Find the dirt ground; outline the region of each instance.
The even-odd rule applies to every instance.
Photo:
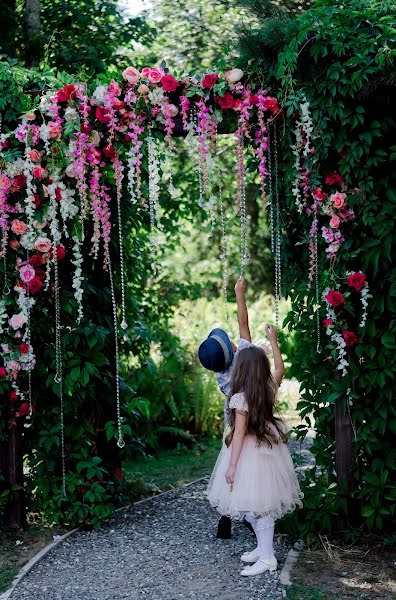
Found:
[[[313,597],[324,598],[335,598],[342,600],[396,600],[396,548],[388,548],[376,543],[366,547],[353,545],[347,548],[338,547],[328,543],[327,539],[322,539],[322,547],[317,549],[304,549],[301,553],[298,561],[291,574],[292,582],[298,586],[320,590],[324,594]],[[306,599],[303,595],[300,600]]]

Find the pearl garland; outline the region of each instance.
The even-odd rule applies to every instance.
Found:
[[[120,391],[119,368],[119,354],[118,331],[117,308],[114,285],[113,273],[111,262],[109,259],[109,274],[113,314],[114,333],[115,355],[115,368],[116,398],[117,425],[118,431],[118,437],[117,446],[122,449],[125,445],[122,430],[122,423],[120,407]]]
[[[275,191],[274,198],[275,202],[274,211],[272,219],[272,235],[274,238],[275,262],[275,323],[278,328],[279,325],[279,304],[282,295],[281,290],[282,273],[281,272],[281,234],[280,211],[279,185],[278,166],[277,130],[275,120],[273,126],[274,130],[273,141],[274,147]],[[271,208],[273,203],[273,199],[271,199]]]

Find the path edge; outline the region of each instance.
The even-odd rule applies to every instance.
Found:
[[[291,577],[290,576],[292,569],[297,561],[300,553],[304,546],[304,542],[302,540],[298,540],[290,549],[287,555],[281,571],[279,575],[279,581],[282,586],[283,597],[286,597],[286,592],[285,587],[292,585]]]
[[[37,553],[22,567],[13,580],[10,588],[0,594],[0,600],[8,600],[20,582],[32,569],[40,561],[57,545],[61,543],[71,535],[82,529],[78,527],[62,535],[59,540],[51,542],[48,544]],[[174,492],[200,482],[208,478],[208,476],[204,476],[193,481],[153,495],[130,504],[118,508],[111,514],[113,515],[124,510],[128,510],[132,507],[140,505],[162,495],[169,494]]]

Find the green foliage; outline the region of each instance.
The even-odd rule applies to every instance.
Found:
[[[394,521],[396,493],[396,452],[393,445],[396,414],[392,400],[395,394],[394,340],[395,336],[396,288],[393,264],[396,237],[392,226],[396,205],[396,177],[389,161],[394,161],[395,118],[393,108],[395,92],[396,32],[390,3],[355,0],[346,4],[321,0],[316,2],[314,8],[285,23],[264,20],[261,27],[241,40],[243,60],[250,60],[251,68],[264,69],[270,86],[280,85],[279,96],[284,98],[284,109],[288,116],[294,116],[300,91],[308,97],[317,134],[315,149],[320,181],[327,172],[337,171],[345,178],[350,189],[347,200],[357,216],[343,231],[346,241],[331,269],[324,253],[324,240],[319,239],[320,288],[334,287],[347,271],[361,270],[367,275],[373,299],[369,301],[368,318],[365,328],[357,330],[361,343],[348,351],[349,369],[343,380],[335,377],[334,352],[322,328],[323,351],[317,355],[314,331],[314,295],[307,291],[309,217],[297,214],[291,190],[294,173],[291,164],[292,123],[281,134],[285,237],[283,241],[284,255],[284,292],[291,298],[291,310],[286,320],[287,326],[295,331],[292,373],[301,382],[302,394],[299,410],[306,423],[298,428],[299,435],[304,435],[309,427],[314,426],[317,432],[313,448],[320,474],[311,471],[304,482],[305,504],[299,515],[300,533],[306,536],[316,530],[326,531],[336,528],[337,516],[343,518],[350,535],[359,530],[388,529]],[[356,433],[353,443],[354,456],[350,488],[343,482],[337,484],[335,474],[334,404],[337,397],[344,397],[349,387],[351,391],[352,405],[350,411]],[[270,32],[283,31],[283,47],[277,56],[265,53],[268,47],[276,48],[278,41]],[[258,44],[253,55],[251,43],[253,35]],[[326,318],[323,306],[320,318]],[[319,227],[328,223],[320,221]]]
[[[0,51],[9,56],[18,58],[22,63],[39,65],[43,68],[56,67],[64,71],[76,73],[80,68],[87,74],[103,72],[110,66],[115,66],[120,69],[130,64],[130,55],[133,43],[137,41],[142,45],[149,44],[153,37],[153,32],[143,19],[127,17],[116,0],[70,0],[66,3],[61,0],[40,0],[40,28],[38,39],[34,40],[34,48],[38,55],[34,63],[31,62],[31,56],[26,55],[30,42],[26,35],[26,30],[23,26],[25,9],[24,3],[19,0],[13,4],[9,3],[4,9],[5,14],[2,22],[8,36],[2,34],[0,44]],[[12,40],[8,39],[11,30]]]

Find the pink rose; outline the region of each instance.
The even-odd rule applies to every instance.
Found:
[[[165,117],[167,118],[171,118],[175,117],[178,113],[178,108],[173,104],[165,104],[162,108],[162,112]]]
[[[49,138],[58,138],[60,137],[62,132],[62,128],[60,124],[55,122],[50,122],[48,123],[49,131]]]
[[[224,74],[224,78],[230,83],[235,83],[239,81],[243,76],[244,74],[242,70],[237,68],[235,68],[228,71]]]
[[[21,243],[16,240],[12,240],[9,242],[9,246],[14,250],[20,249],[19,248]]]
[[[152,83],[159,83],[163,77],[165,73],[160,69],[155,67],[150,70],[150,72],[148,76],[148,81]]]
[[[163,76],[161,80],[161,84],[163,88],[165,91],[169,91],[171,92],[176,90],[179,85],[178,81],[172,76],[172,75],[168,74]]]
[[[150,90],[148,86],[145,84],[141,84],[137,89],[137,91],[138,93],[143,95],[147,94]]]
[[[15,360],[11,360],[6,363],[6,368],[7,366],[8,371],[15,372],[19,371],[20,370],[20,366],[19,362]]]
[[[112,80],[109,86],[109,91],[117,97],[118,96],[121,94],[121,88],[120,86],[116,81]]]
[[[146,67],[142,69],[141,74],[142,77],[146,78],[148,77],[150,73],[150,68],[148,67]]]
[[[11,225],[11,231],[17,235],[23,235],[27,232],[28,228],[26,224],[20,220],[14,219]]]
[[[44,179],[47,175],[48,174],[47,170],[40,166],[36,166],[33,170],[33,176],[37,179]]]
[[[32,111],[28,113],[26,113],[25,118],[30,121],[34,121],[36,118],[36,114]]]
[[[336,193],[330,196],[330,199],[336,209],[340,209],[344,207],[345,203],[346,194],[344,193],[336,192]]]
[[[12,329],[16,330],[23,326],[27,321],[27,317],[22,313],[17,313],[19,314],[14,314],[9,321],[9,323],[12,328]]]
[[[39,237],[35,242],[34,246],[37,251],[44,253],[48,252],[51,248],[51,241],[47,238],[43,237]]]
[[[32,160],[34,162],[39,162],[41,157],[41,156],[38,150],[34,149],[30,151],[28,155],[31,161]]]
[[[141,75],[140,73],[136,68],[132,67],[127,67],[123,72],[122,74],[123,78],[131,84],[136,84],[139,79],[140,79]]]
[[[241,99],[237,98],[235,99],[234,100],[233,105],[232,107],[234,111],[237,111],[241,109],[242,102]]]
[[[2,343],[4,344],[1,344],[2,351],[5,353],[10,353],[11,351],[10,347],[6,344]]]
[[[29,283],[35,276],[35,272],[34,268],[30,265],[26,265],[20,268],[20,274],[21,280],[25,283]]]
[[[330,221],[330,227],[334,229],[338,229],[340,225],[340,218],[336,215],[332,217]]]

